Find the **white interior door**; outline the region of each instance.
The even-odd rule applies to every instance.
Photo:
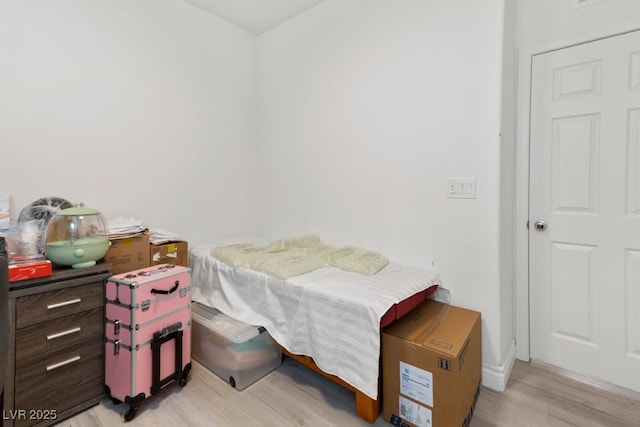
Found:
[[[530,357],[582,374],[640,392],[640,32],[634,32],[534,56],[532,64],[530,150],[529,265],[530,309]]]

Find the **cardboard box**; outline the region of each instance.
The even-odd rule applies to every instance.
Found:
[[[149,234],[144,234],[139,236],[113,239],[110,239],[110,247],[105,256],[105,261],[112,264],[112,274],[114,275],[145,268],[150,266],[149,249]]]
[[[8,267],[9,277],[9,282],[13,282],[23,280],[49,276],[52,274],[52,263],[48,260],[37,260],[39,261],[15,263],[10,263]]]
[[[382,331],[383,411],[385,420],[396,426],[444,427],[469,425],[478,396],[481,379],[481,315],[477,312],[428,300]]]
[[[163,264],[170,264],[188,267],[188,246],[187,242],[181,241],[179,242],[172,242],[150,246],[150,265]]]

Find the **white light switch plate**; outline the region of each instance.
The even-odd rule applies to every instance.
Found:
[[[476,198],[476,178],[446,178],[446,198],[468,198],[472,199]]]

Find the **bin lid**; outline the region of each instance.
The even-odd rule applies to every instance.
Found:
[[[259,335],[261,330],[256,326],[250,325],[232,318],[226,315],[213,307],[209,307],[199,303],[195,302],[192,305],[192,318],[216,333],[237,344],[245,342]]]

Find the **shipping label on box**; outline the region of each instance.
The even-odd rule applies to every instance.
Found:
[[[400,361],[400,393],[429,406],[433,406],[433,376],[431,372],[424,370]]]
[[[400,395],[399,398],[399,408],[400,420],[405,420],[419,427],[432,427],[432,411],[426,407],[418,404]]]

